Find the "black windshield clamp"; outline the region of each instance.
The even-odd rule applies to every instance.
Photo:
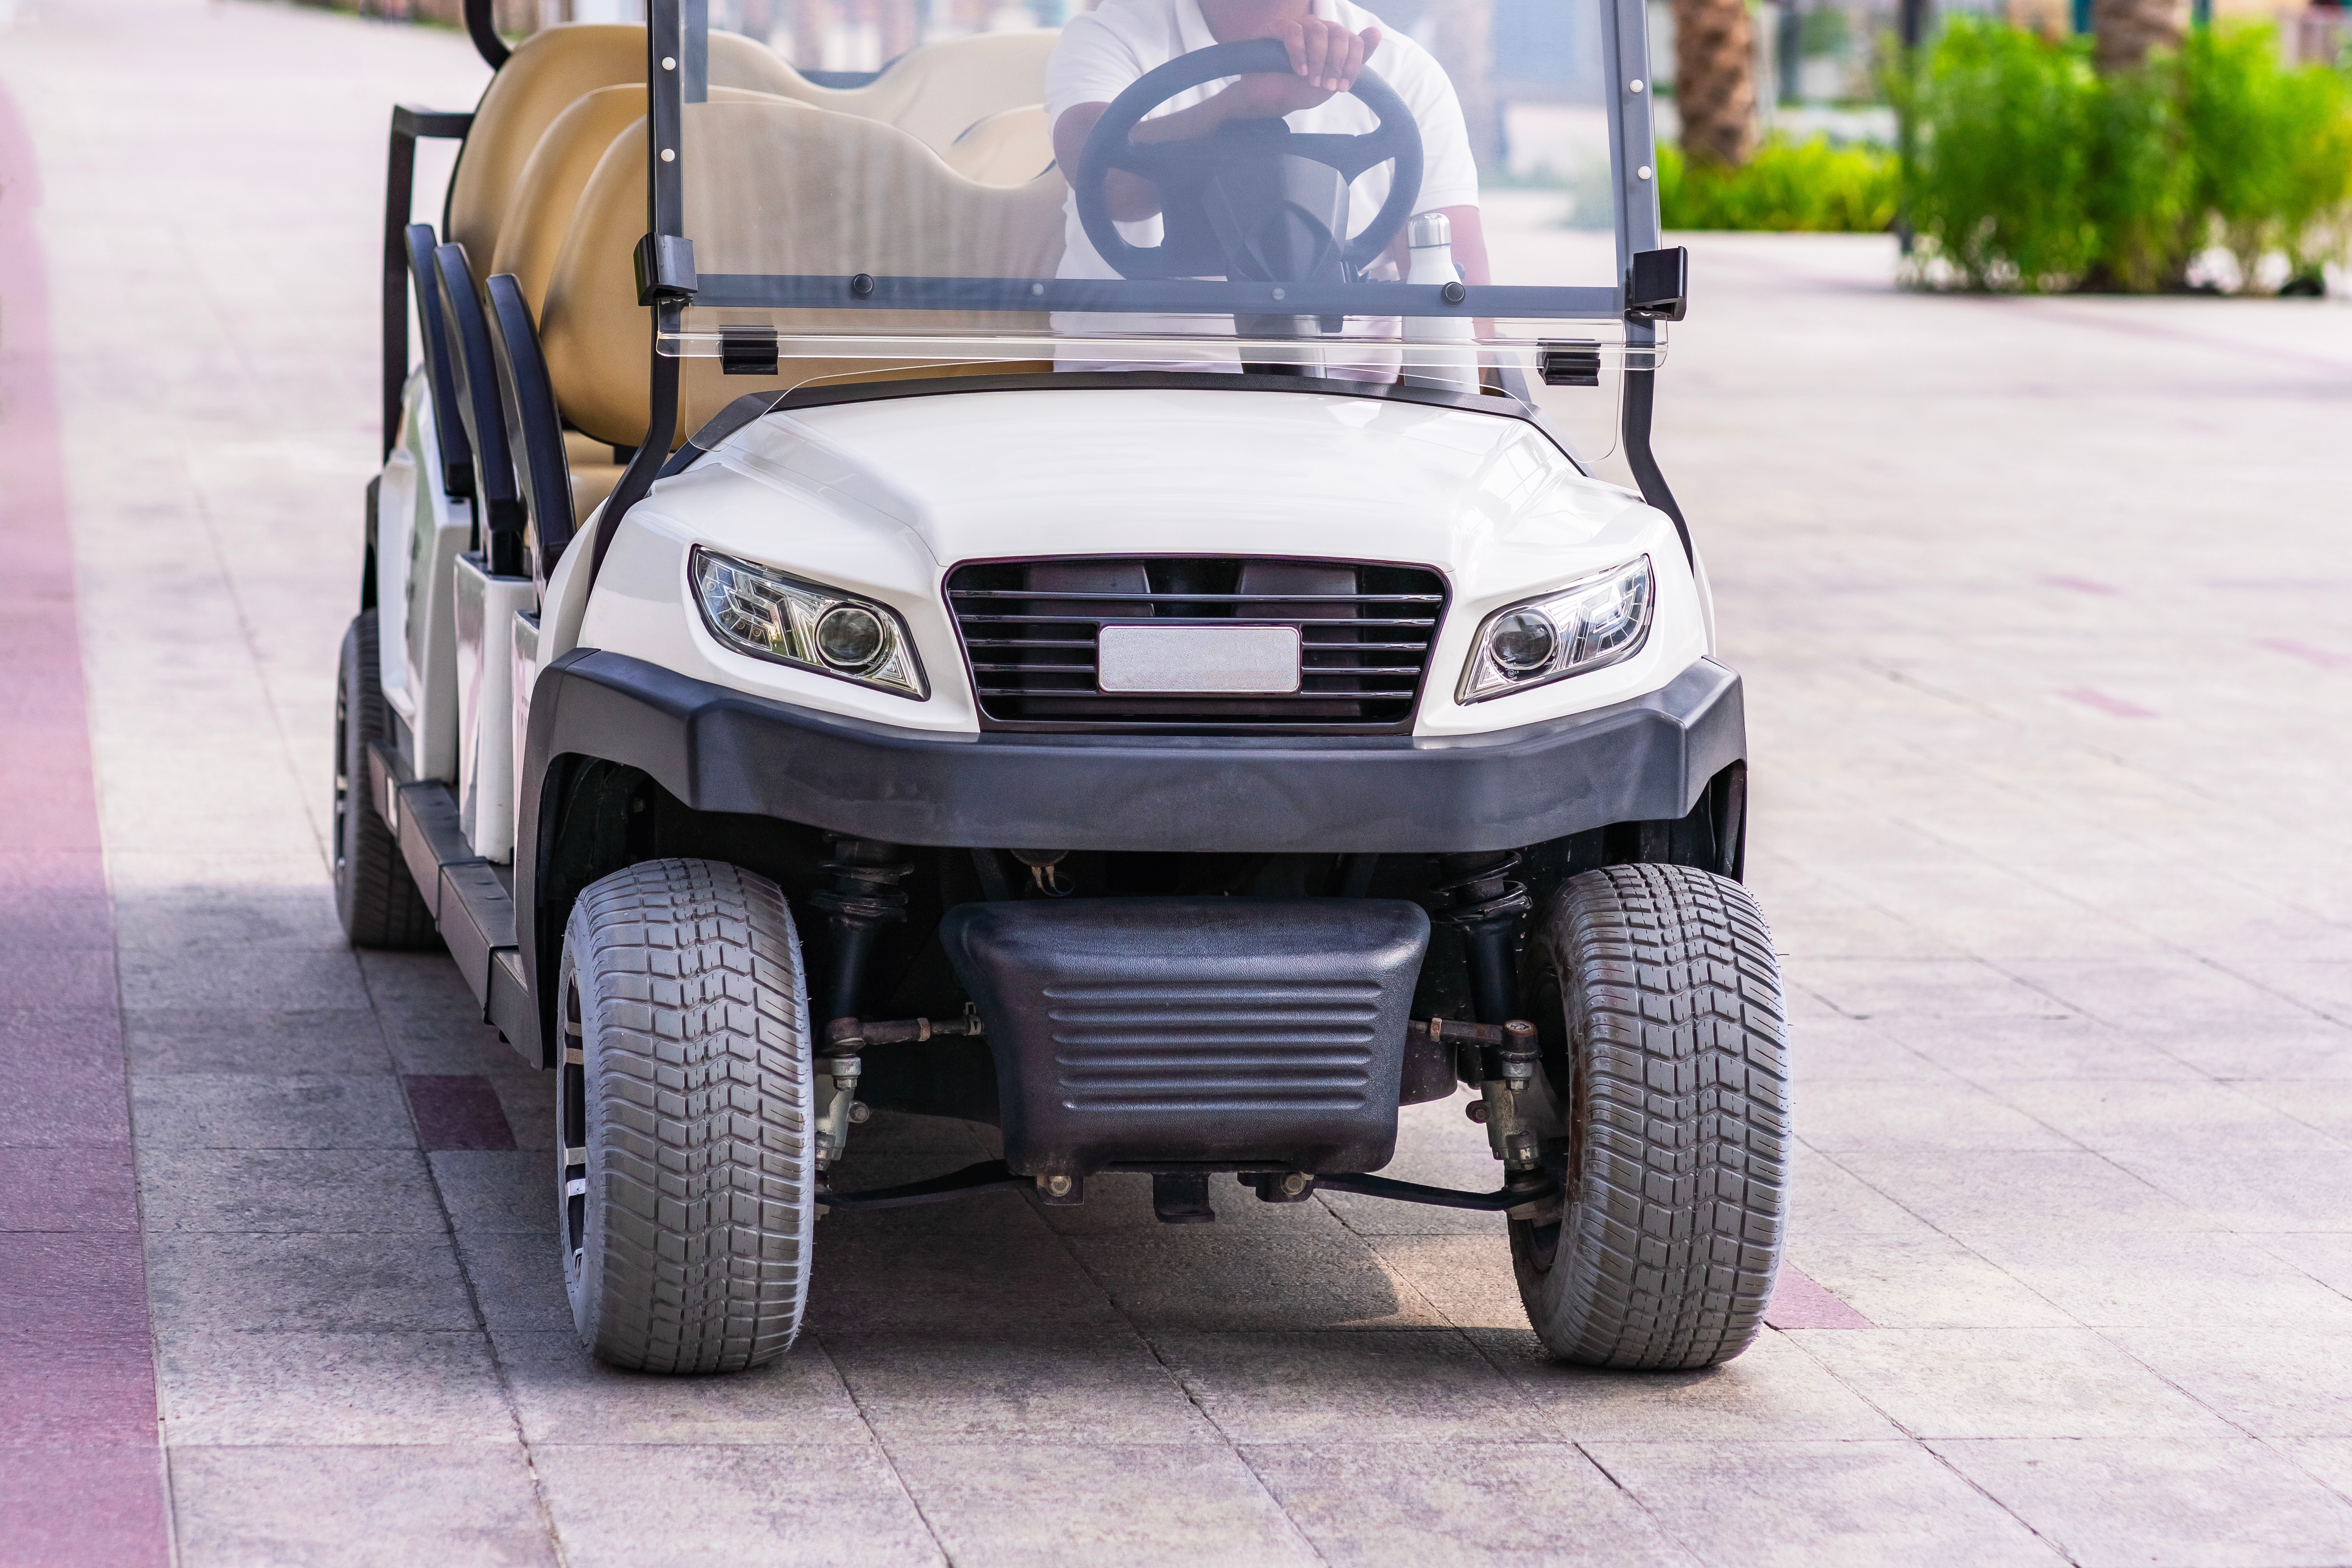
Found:
[[[641,237],[633,256],[640,305],[690,302],[699,287],[692,240],[684,237],[650,232]]]
[[[1551,386],[1596,387],[1600,384],[1601,346],[1596,340],[1538,340],[1538,370],[1543,384]]]
[[[1677,247],[1635,253],[1627,276],[1625,313],[1645,321],[1680,321],[1686,314],[1688,284],[1688,262],[1686,247]]]

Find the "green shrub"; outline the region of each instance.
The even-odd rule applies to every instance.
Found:
[[[2090,151],[2098,85],[2089,63],[2086,39],[2054,44],[2029,32],[1977,17],[1957,16],[1948,25],[1916,79],[1899,83],[1897,110],[1911,120],[1915,149],[1903,182],[1906,213],[1915,230],[1974,289],[2013,287],[2031,290],[2067,285],[2089,269],[2098,248],[2089,195]]]
[[[1735,170],[1687,164],[1675,147],[1660,146],[1657,174],[1663,224],[1668,228],[1764,230],[1786,232],[1880,232],[1895,219],[1899,187],[1897,160],[1894,153],[1875,147],[1834,147],[1823,137],[1801,142],[1769,141],[1746,165]]]
[[[1974,289],[2104,288],[2143,292],[2179,285],[2195,253],[2217,240],[2234,252],[2249,288],[2265,254],[2283,251],[2294,276],[2311,276],[2352,241],[2352,79],[2326,67],[2284,68],[2275,34],[2268,26],[2197,29],[2178,57],[2156,54],[2142,69],[2101,79],[2091,71],[2087,38],[2053,42],[1987,18],[1954,17],[1924,59],[1895,72],[1889,87],[1904,125],[1903,202],[1926,258],[1948,265],[1958,284]]]

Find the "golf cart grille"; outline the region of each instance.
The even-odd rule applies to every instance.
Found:
[[[949,574],[946,592],[967,656],[985,729],[1149,731],[1283,731],[1354,733],[1409,731],[1446,602],[1445,580],[1425,568],[1363,563],[1262,558],[1164,556],[1005,561],[964,564]],[[1297,626],[1300,634],[1297,690],[1242,695],[1105,693],[1098,683],[1098,647],[1105,626],[1164,627]]]

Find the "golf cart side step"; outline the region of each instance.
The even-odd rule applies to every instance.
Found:
[[[535,1067],[543,1065],[536,1019],[523,984],[510,883],[511,871],[473,853],[460,830],[457,803],[448,786],[437,781],[409,780],[399,759],[377,742],[368,746],[370,795],[389,826],[446,946],[488,1021]]]

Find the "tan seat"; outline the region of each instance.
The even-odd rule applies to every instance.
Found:
[[[551,122],[520,171],[498,232],[497,248],[484,274],[513,273],[535,314],[541,310],[546,286],[582,194],[606,151],[624,132],[645,135],[646,93],[642,84],[604,87],[582,95]],[[774,96],[720,87],[710,89],[711,101],[793,102]]]
[[[1054,171],[1017,187],[985,185],[961,176],[912,135],[871,121],[767,101],[718,101],[688,107],[682,152],[687,223],[703,275],[742,273],[1051,278],[1063,246],[1064,180]],[[566,419],[597,439],[627,446],[641,439],[647,424],[650,322],[636,300],[631,254],[645,226],[646,153],[643,132],[625,131],[611,142],[583,191],[543,295],[540,331],[557,400]],[[684,363],[677,443],[739,395],[822,379],[877,379],[1010,368],[940,358],[894,363],[866,359],[788,360],[778,377],[724,376],[716,359],[696,357]],[[961,330],[1041,336],[1048,328],[1045,314],[850,311],[724,311],[730,322],[772,324],[788,332],[824,330],[930,333]]]
[[[1041,104],[1003,110],[975,123],[940,153],[944,161],[959,174],[982,184],[1023,185],[1045,174],[1055,162],[1046,111]]]
[[[840,89],[822,88],[793,73],[791,85],[780,87],[751,82],[731,83],[789,96],[815,107],[893,124],[942,154],[977,123],[1004,110],[1043,103],[1046,63],[1059,37],[1058,30],[1042,29],[983,34],[919,46],[892,64],[877,80],[861,88]]]
[[[583,96],[602,88],[628,84],[642,91],[646,68],[645,29],[633,24],[569,24],[541,30],[520,43],[493,78],[478,109],[451,184],[446,238],[464,245],[478,286],[489,276],[502,229],[524,170],[546,130]],[[808,84],[761,43],[734,34],[713,32],[709,37],[709,79],[712,86],[793,96],[810,90]]]

